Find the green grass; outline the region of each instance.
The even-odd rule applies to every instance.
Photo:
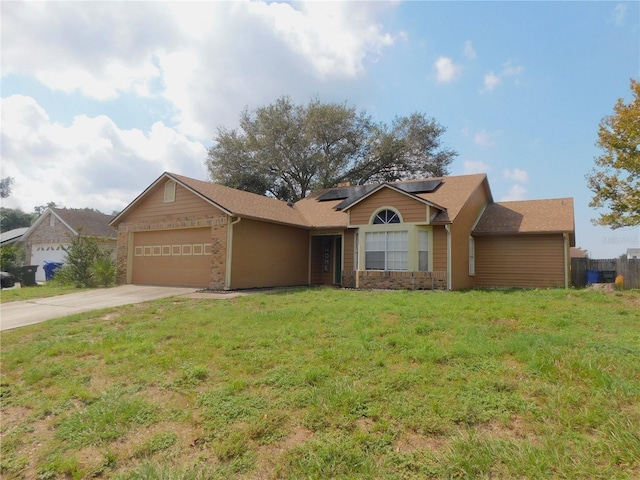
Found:
[[[176,298],[77,315],[2,333],[1,388],[2,410],[0,466],[2,478],[198,479],[328,479],[422,479],[426,478],[511,479],[640,479],[640,292],[628,291],[610,293],[587,290],[431,292],[379,292],[308,289],[219,300]]]
[[[0,295],[0,303],[5,303],[9,302],[31,300],[39,298],[44,298],[81,291],[86,289],[77,288],[74,286],[66,285],[62,285],[54,281],[43,284],[39,284],[35,286],[8,289],[2,289]]]

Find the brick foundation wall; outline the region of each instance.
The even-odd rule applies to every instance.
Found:
[[[356,284],[361,289],[394,289],[417,290],[446,290],[447,286],[446,272],[403,272],[381,271],[344,271],[342,279],[342,286],[346,288],[356,288]]]

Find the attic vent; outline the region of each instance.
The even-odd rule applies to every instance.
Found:
[[[167,203],[174,202],[175,200],[175,195],[176,185],[174,181],[170,180],[165,183],[164,198],[164,202]]]

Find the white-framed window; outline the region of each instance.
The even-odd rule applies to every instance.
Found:
[[[176,185],[174,181],[170,180],[165,183],[164,190],[164,202],[167,203],[173,202],[175,201],[175,197]]]
[[[394,211],[389,209],[385,209],[377,213],[373,219],[372,224],[392,224],[401,223],[401,219],[399,215]]]
[[[359,234],[357,231],[354,236],[354,270],[358,270],[359,252]]]
[[[365,266],[366,270],[383,270],[404,271],[408,270],[408,231],[383,231],[379,232],[365,232]]]
[[[418,271],[429,271],[429,231],[420,229],[422,230],[418,230]]]
[[[475,240],[473,237],[469,237],[469,273],[470,277],[475,275]]]

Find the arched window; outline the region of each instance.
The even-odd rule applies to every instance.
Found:
[[[397,213],[391,210],[383,210],[376,214],[373,220],[373,224],[392,224],[401,223],[400,218]]]

